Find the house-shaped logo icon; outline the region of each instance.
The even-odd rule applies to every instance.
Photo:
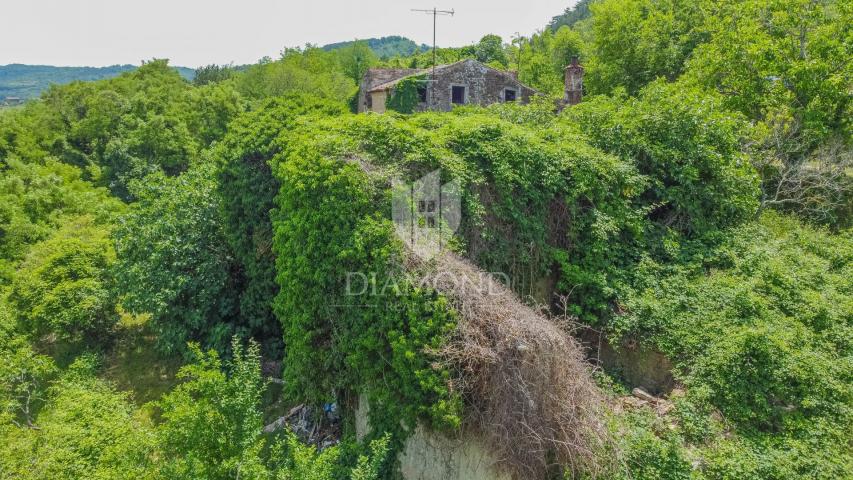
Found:
[[[425,260],[435,257],[446,247],[454,232],[458,229],[461,218],[461,188],[457,179],[441,185],[440,170],[436,170],[412,183],[407,183],[397,180],[393,181],[392,202],[392,217],[398,237],[417,255]]]

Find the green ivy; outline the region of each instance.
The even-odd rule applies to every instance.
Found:
[[[396,449],[401,446],[407,432],[414,428],[418,419],[428,421],[437,427],[454,428],[460,426],[460,399],[450,388],[450,371],[436,365],[428,350],[439,348],[455,326],[457,317],[444,298],[434,291],[417,289],[401,276],[402,251],[388,216],[390,201],[383,187],[355,163],[344,161],[335,154],[339,139],[333,135],[324,137],[314,130],[292,139],[286,152],[273,161],[274,172],[281,184],[273,219],[279,290],[273,307],[282,324],[285,343],[284,376],[287,391],[292,398],[318,403],[332,400],[338,394],[363,391],[371,401],[371,422],[376,432],[391,431]],[[369,281],[364,289],[346,283],[356,272]]]
[[[305,94],[290,93],[264,102],[257,109],[239,116],[229,127],[229,132],[213,152],[219,164],[217,188],[222,199],[221,206],[225,237],[240,265],[239,307],[240,317],[262,338],[265,353],[271,356],[278,356],[282,349],[280,324],[272,314],[272,301],[279,289],[275,281],[275,257],[272,246],[272,225],[269,212],[275,207],[274,198],[280,187],[278,180],[273,176],[268,162],[287,145],[291,130],[301,116],[335,116],[345,113],[345,105]]]
[[[417,106],[420,101],[418,91],[421,88],[426,88],[426,84],[427,80],[425,75],[418,75],[404,78],[396,83],[392,93],[386,99],[386,109],[393,110],[405,114],[413,114]]]

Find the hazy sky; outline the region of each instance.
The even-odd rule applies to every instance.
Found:
[[[503,1],[499,0],[443,0],[439,3],[423,0],[306,0],[244,0],[240,1],[206,0],[1,0],[0,5],[0,65],[10,63],[101,66],[127,63],[136,64],[151,58],[170,58],[170,64],[193,67],[211,63],[252,63],[266,55],[276,58],[283,47],[329,43],[360,38],[402,35],[421,43],[432,43],[432,17],[409,11],[414,8],[456,9],[455,17],[440,17],[438,23],[438,46],[459,46],[473,43],[487,33],[499,33],[507,42],[516,31],[528,36],[576,0]]]

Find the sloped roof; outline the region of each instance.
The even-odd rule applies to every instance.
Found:
[[[421,74],[426,72],[424,71],[418,72],[400,77],[384,83],[378,85],[369,90],[369,92],[373,92],[382,91],[394,86],[402,80],[408,78]]]
[[[372,83],[372,85],[366,85],[366,89],[369,93],[386,90],[394,86],[402,80],[407,78],[425,73],[429,73],[433,70],[430,67],[424,69],[371,69],[371,71],[376,71],[400,72],[404,70],[408,70],[411,72],[398,75],[388,74],[389,79],[381,83]],[[439,65],[435,67],[436,74],[443,70],[447,70],[467,62],[475,63],[485,68],[509,77],[516,82],[521,83],[513,74],[507,71],[499,70],[472,59],[465,59],[449,64]],[[526,87],[533,89],[524,85]]]
[[[381,85],[413,75],[424,71],[421,69],[405,68],[401,69],[371,68],[366,72],[361,86],[367,91],[373,91]]]

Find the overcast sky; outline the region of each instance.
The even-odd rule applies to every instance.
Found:
[[[475,42],[485,34],[496,33],[508,41],[515,31],[528,36],[576,0],[542,0],[520,1],[486,0],[443,0],[439,3],[422,0],[305,0],[244,0],[238,1],[206,0],[4,0],[0,4],[0,65],[14,63],[82,66],[101,66],[117,64],[137,64],[150,58],[170,58],[170,64],[193,67],[213,63],[252,63],[265,56],[277,57],[283,47],[330,43],[361,38],[402,35],[421,43],[432,43],[432,17],[409,11],[414,8],[456,9],[456,16],[438,18],[438,46],[460,46]]]

